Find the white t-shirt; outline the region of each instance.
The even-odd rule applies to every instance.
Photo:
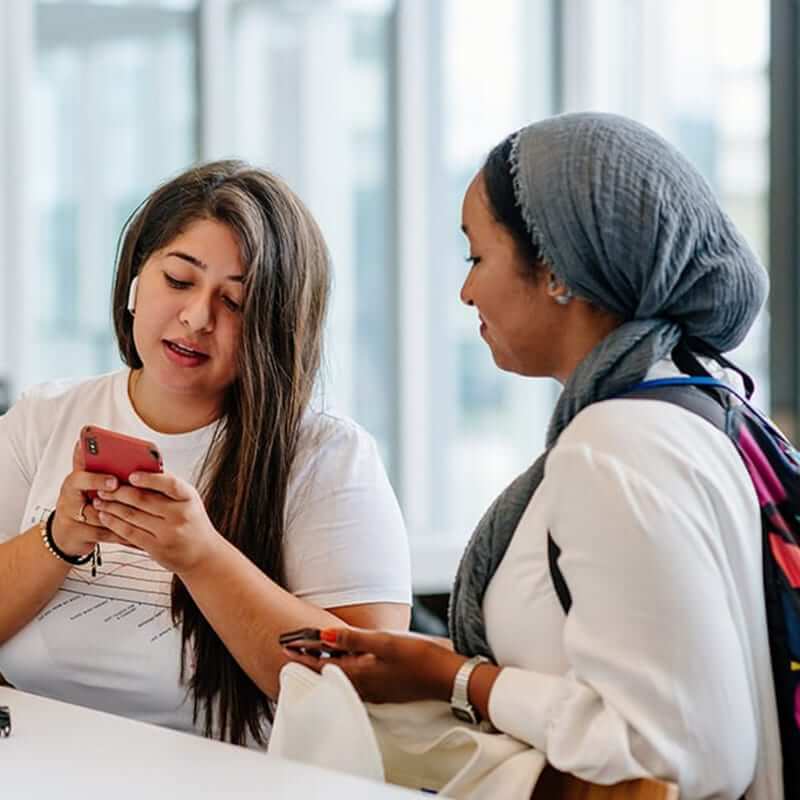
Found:
[[[192,703],[180,681],[180,632],[170,620],[171,575],[145,554],[120,545],[103,545],[103,565],[93,579],[88,567],[74,567],[45,609],[14,637],[0,645],[0,674],[19,689],[182,730],[199,731],[192,723]],[[352,421],[309,411],[305,418],[287,495],[284,559],[288,591],[322,608],[377,602],[411,602],[408,542],[400,512],[373,439]],[[147,427],[133,409],[127,391],[129,370],[74,383],[48,384],[29,391],[0,421],[0,541],[6,541],[37,523],[55,506],[62,482],[71,469],[73,448],[83,425],[92,424],[153,441],[160,450],[167,471],[193,483],[213,434],[213,425],[187,434],[163,435]]]
[[[782,800],[780,747],[765,620],[761,564],[761,526],[756,495],[740,458],[728,438],[690,411],[662,402],[640,399],[617,399],[588,406],[567,427],[547,460],[544,480],[527,507],[483,601],[488,640],[503,670],[490,693],[489,714],[498,728],[544,751],[553,765],[587,780],[609,783],[637,776],[652,775],[678,782],[682,799],[738,800],[749,785],[748,800]],[[547,556],[548,530],[562,551],[558,562],[572,595],[572,608],[566,618],[552,585]],[[653,368],[650,379],[677,373],[670,361]]]

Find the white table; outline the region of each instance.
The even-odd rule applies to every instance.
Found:
[[[11,800],[139,800],[204,800],[208,798],[250,798],[306,800],[341,798],[356,800],[401,800],[421,797],[418,793],[269,756],[262,753],[51,700],[7,688],[0,688],[0,705],[11,706],[12,730],[10,738],[0,738],[0,798]]]

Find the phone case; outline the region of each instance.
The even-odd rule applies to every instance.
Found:
[[[284,633],[279,636],[279,644],[288,649],[318,657],[332,657],[345,654],[345,651],[334,644],[323,642],[320,638],[320,629],[305,628]]]
[[[129,483],[129,475],[135,471],[158,473],[163,472],[163,462],[157,447],[151,442],[122,434],[95,426],[85,426],[81,431],[80,444],[85,464],[85,469],[90,472],[114,475],[122,483]],[[95,492],[86,492],[91,497],[95,496]]]

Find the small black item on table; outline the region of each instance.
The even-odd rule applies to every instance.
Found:
[[[0,737],[6,737],[10,736],[11,730],[11,717],[9,708],[6,706],[0,706]]]

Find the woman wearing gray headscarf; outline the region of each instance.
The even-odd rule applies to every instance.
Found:
[[[667,403],[617,396],[642,380],[681,374],[671,354],[680,340],[701,343],[703,350],[724,352],[741,343],[761,308],[767,292],[767,275],[696,171],[665,141],[636,122],[608,114],[571,114],[532,124],[497,146],[471,184],[463,202],[463,227],[469,243],[471,268],[461,292],[462,301],[478,310],[481,332],[499,368],[524,375],[556,377],[564,387],[550,423],[546,452],[495,501],[474,532],[457,575],[451,606],[452,647],[421,638],[347,630],[323,631],[323,638],[355,654],[337,660],[364,699],[372,701],[451,700],[460,716],[473,716],[543,751],[554,767],[594,782],[609,783],[650,775],[677,782],[682,798],[773,800],[782,797],[780,747],[764,614],[758,501],[745,468],[729,438],[689,410]],[[548,533],[560,550],[559,567],[571,595],[570,613],[564,615],[548,563]],[[739,375],[703,357],[707,370],[737,386]],[[321,662],[300,655],[295,659],[319,669]]]

